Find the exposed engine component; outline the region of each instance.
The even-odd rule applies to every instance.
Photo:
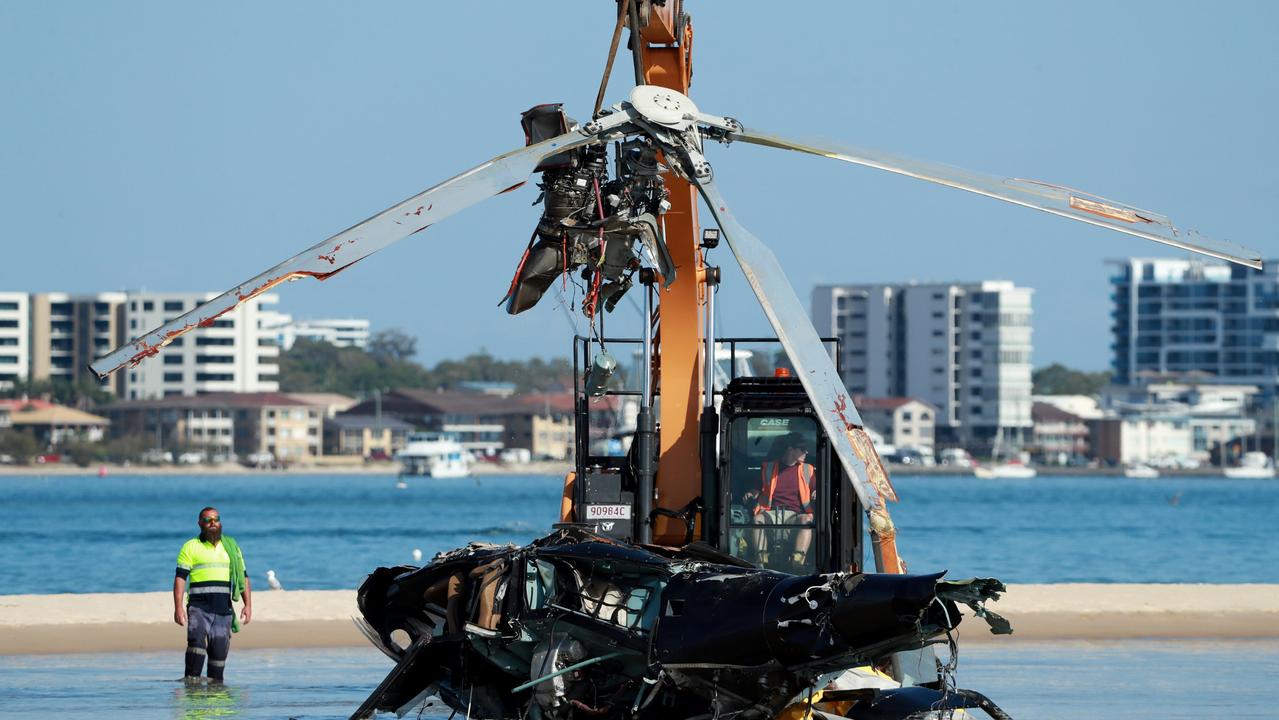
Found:
[[[618,367],[617,361],[606,351],[601,350],[594,358],[584,382],[587,394],[593,397],[603,396],[609,385],[610,381]]]
[[[538,165],[543,213],[520,261],[504,302],[508,313],[517,314],[534,306],[558,277],[579,271],[587,289],[581,308],[586,316],[593,317],[601,307],[608,312],[633,285],[632,276],[641,265],[640,247],[647,251],[649,263],[658,269],[668,286],[676,274],[661,233],[659,217],[669,206],[655,147],[648,138],[639,137],[615,145],[615,179],[609,178],[607,145],[593,145],[552,156]],[[521,115],[527,145],[570,132],[578,124],[564,113],[560,104],[538,105]]]

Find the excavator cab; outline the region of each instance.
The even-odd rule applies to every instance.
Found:
[[[720,409],[719,456],[717,466],[718,485],[716,534],[720,550],[762,567],[797,575],[862,569],[861,515],[855,495],[843,480],[843,474],[799,380],[788,377],[745,377],[732,380],[724,391]]]
[[[863,569],[862,511],[799,380],[789,377],[736,376],[737,363],[730,360],[716,383],[716,403],[704,409],[701,496],[684,508],[653,507],[650,514],[676,518],[684,524],[687,541],[699,540],[726,554],[765,568],[801,575]],[[640,537],[643,514],[639,509],[638,443],[628,442],[636,426],[630,411],[640,393],[617,382],[600,387],[595,359],[602,350],[598,339],[578,337],[574,349],[576,412],[576,468],[566,496],[572,509],[562,520],[587,526],[593,532],[631,542]],[[643,341],[619,338],[602,341],[615,352],[635,347]],[[720,345],[734,348],[741,343],[777,342],[760,338],[719,338]],[[660,389],[652,400],[660,402]]]

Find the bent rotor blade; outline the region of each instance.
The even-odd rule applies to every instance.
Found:
[[[1165,216],[1068,188],[1033,180],[1001,177],[974,172],[939,163],[916,160],[887,153],[826,142],[796,141],[765,132],[745,128],[730,134],[731,139],[755,144],[817,155],[875,168],[956,188],[1140,237],[1164,244],[1258,269],[1263,268],[1259,252],[1228,242],[1205,237],[1195,231],[1181,229]]]
[[[735,219],[711,178],[698,178],[696,182],[794,368],[862,505],[870,516],[873,530],[881,535],[893,528],[884,501],[897,499],[880,459],[822,341],[813,327],[806,311],[771,251]]]
[[[89,366],[101,379],[127,364],[134,366],[146,358],[155,355],[172,340],[195,328],[211,326],[218,317],[283,282],[308,277],[324,280],[363,258],[487,198],[515,189],[524,183],[542,159],[597,141],[598,131],[590,134],[574,131],[497,157],[409,198],[273,267],[212,300],[110,352]]]

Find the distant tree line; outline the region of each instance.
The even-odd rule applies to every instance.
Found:
[[[1089,372],[1075,370],[1058,363],[1054,363],[1046,367],[1034,370],[1032,374],[1033,393],[1037,395],[1086,395],[1091,396],[1099,394],[1102,388],[1110,382],[1112,375],[1111,371]],[[776,351],[769,362],[764,354],[756,354],[752,359],[752,369],[759,375],[772,375],[775,368],[784,368],[794,371],[784,351]]]
[[[75,382],[62,378],[38,380],[23,379],[14,382],[10,387],[0,390],[0,398],[19,398],[23,397],[44,399],[61,405],[86,409],[111,402],[115,398],[102,385],[88,378],[82,378]]]
[[[1033,393],[1039,395],[1097,395],[1104,386],[1110,382],[1111,372],[1107,371],[1095,372],[1086,372],[1074,370],[1056,363],[1032,372]]]
[[[568,359],[498,360],[483,350],[458,360],[443,360],[429,369],[412,360],[416,354],[416,339],[399,330],[392,329],[374,333],[366,350],[352,347],[340,348],[327,343],[299,339],[290,350],[281,352],[279,380],[282,392],[332,392],[350,395],[359,395],[381,389],[398,388],[453,389],[463,382],[472,381],[513,383],[519,392],[534,392],[566,387],[571,384],[572,368]]]
[[[117,463],[138,462],[155,443],[150,437],[130,436],[106,439],[100,442],[94,442],[78,437],[65,437],[54,449],[44,445],[29,431],[12,429],[0,430],[0,464],[31,465],[37,457],[51,451],[67,457],[75,464],[82,467],[105,462]]]
[[[499,360],[483,350],[456,360],[443,360],[429,369],[415,361],[417,340],[397,328],[373,333],[367,349],[334,346],[326,342],[298,339],[291,349],[280,353],[280,390],[286,392],[332,392],[356,396],[390,388],[451,389],[466,381],[512,382],[520,393],[563,389],[572,385],[572,363],[565,358],[516,360]],[[0,393],[0,398],[32,397],[46,399],[56,403],[92,411],[117,399],[88,377],[73,383],[64,379],[18,381]],[[1032,372],[1034,393],[1044,395],[1095,395],[1110,381],[1111,372],[1080,372],[1056,363]],[[752,358],[755,372],[771,376],[775,367],[791,367],[783,351],[771,356],[760,352]]]

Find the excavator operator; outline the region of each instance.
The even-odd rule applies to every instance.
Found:
[[[763,527],[752,534],[761,565],[782,569],[787,566],[796,571],[801,571],[807,564],[812,538],[815,466],[806,461],[814,438],[806,438],[803,433],[789,432],[775,443],[772,458],[761,465],[761,486],[750,499],[755,500],[754,523],[760,526],[788,526],[765,531]]]

